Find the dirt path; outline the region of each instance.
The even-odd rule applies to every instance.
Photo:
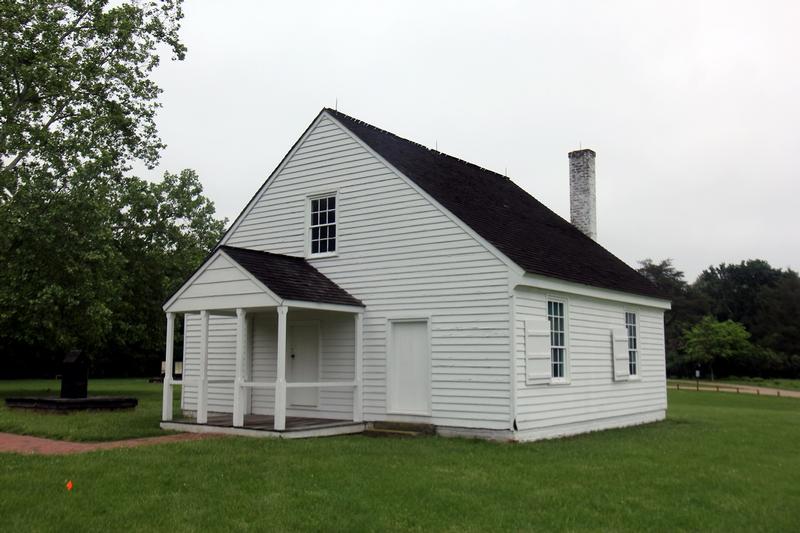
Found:
[[[45,455],[58,455],[82,453],[106,449],[126,448],[174,442],[180,442],[219,437],[219,435],[206,433],[183,433],[163,436],[104,442],[72,442],[0,432],[0,453],[40,454]]]
[[[750,385],[741,385],[726,383],[699,381],[699,391],[712,391],[719,392],[740,393],[758,395],[800,398],[800,391],[796,391],[766,387],[762,387]],[[692,381],[672,381],[668,384],[668,388],[684,390],[698,390],[698,386],[696,382]]]

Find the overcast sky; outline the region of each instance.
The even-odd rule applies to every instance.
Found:
[[[253,2],[187,1],[182,36],[190,51],[183,62],[164,61],[154,77],[165,91],[158,124],[167,147],[157,170],[136,172],[155,180],[165,171],[196,168],[220,215],[234,218],[322,107],[338,105],[339,110],[407,138],[502,173],[564,217],[569,219],[568,152],[582,146],[597,151],[598,241],[632,266],[641,258],[672,258],[691,281],[707,265],[762,257],[778,267],[800,267],[800,35],[800,2],[483,2],[401,2]]]

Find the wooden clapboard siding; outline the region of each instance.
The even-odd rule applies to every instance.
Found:
[[[555,427],[601,420],[602,424],[593,428],[613,427],[616,419],[666,410],[666,392],[663,326],[663,310],[629,305],[563,293],[556,293],[518,287],[515,292],[515,343],[517,415],[517,425],[520,431],[533,430],[548,430]],[[546,318],[548,295],[566,301],[568,365],[568,384],[526,384],[525,365],[524,320],[531,318]],[[639,379],[615,383],[613,376],[610,329],[625,326],[625,311],[637,313],[639,353]]]
[[[236,319],[232,317],[213,315],[209,315],[208,369],[207,375],[210,380],[221,379],[229,380],[229,383],[208,383],[208,411],[213,412],[232,412],[233,382],[235,371],[236,329]],[[185,319],[184,378],[191,379],[199,379],[200,325],[200,314],[187,314]],[[198,388],[196,384],[186,384],[182,388],[182,409],[196,410]]]
[[[235,229],[224,244],[297,256],[304,256],[306,199],[309,194],[338,191],[337,257],[309,260],[313,265],[367,306],[364,321],[364,415],[367,420],[380,420],[386,417],[386,330],[388,317],[430,317],[432,336],[432,423],[480,428],[507,428],[510,416],[508,271],[504,263],[332,121],[323,115]]]
[[[274,299],[265,294],[264,290],[228,258],[219,252],[216,257],[195,278],[178,296],[169,308],[174,311],[194,311],[200,309],[223,309],[238,305],[243,306],[259,306],[274,305]]]

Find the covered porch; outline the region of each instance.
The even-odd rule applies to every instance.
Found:
[[[182,381],[165,375],[161,427],[174,430],[289,438],[355,433],[363,430],[362,401],[362,367],[363,305],[301,258],[221,246],[165,305],[167,324],[165,359],[167,368],[173,368],[176,320],[181,315],[184,320],[184,373]],[[173,385],[182,385],[181,414],[173,413]]]

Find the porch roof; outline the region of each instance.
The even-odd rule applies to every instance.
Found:
[[[356,306],[363,306],[362,302],[340,287],[310,264],[303,258],[228,246],[221,246],[220,250],[246,270],[261,283],[283,299],[322,303]]]

